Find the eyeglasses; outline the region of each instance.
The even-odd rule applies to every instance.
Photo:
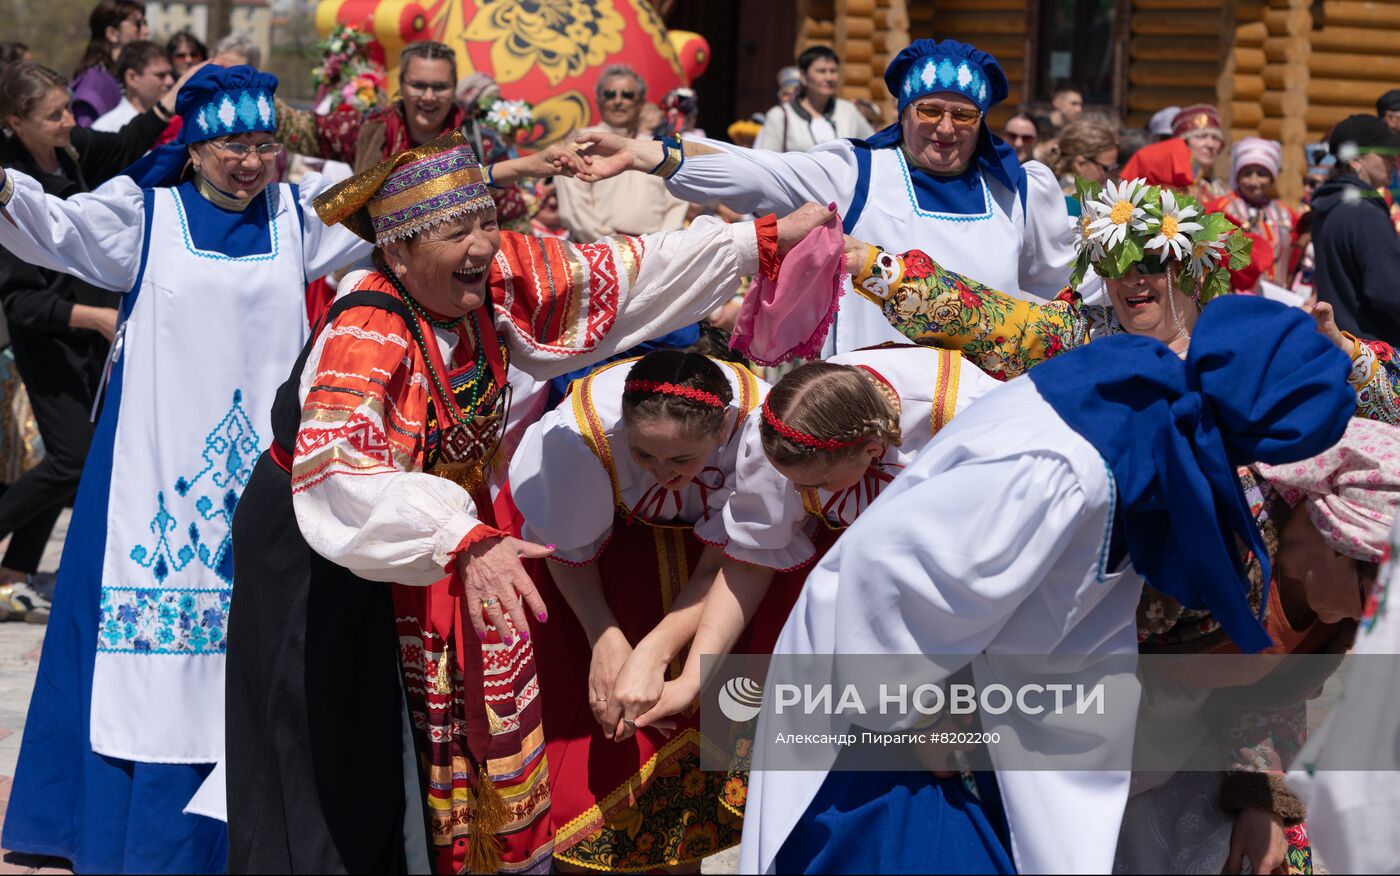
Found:
[[[279,155],[282,149],[282,144],[275,142],[268,142],[257,144],[252,144],[230,141],[213,141],[213,145],[221,151],[240,160],[255,152],[259,158],[266,159]]]
[[[1116,163],[1112,164],[1105,164],[1089,156],[1080,156],[1086,161],[1095,165],[1107,176],[1111,177],[1119,171],[1120,165]]]
[[[980,122],[983,116],[982,112],[975,109],[963,107],[950,110],[935,104],[915,104],[914,109],[919,118],[934,125],[940,124],[945,116],[950,117],[954,126],[966,128],[975,126]]]
[[[404,81],[403,86],[405,91],[418,96],[425,96],[431,94],[447,95],[452,93],[453,83],[440,82],[432,83],[416,81]]]
[[[1011,132],[1004,132],[1004,139],[1013,144],[1018,144],[1023,142],[1034,143],[1038,140],[1037,134],[1019,134]]]
[[[632,101],[636,100],[638,96],[637,92],[629,90],[618,91],[616,90],[602,90],[602,97],[606,100],[613,100],[620,97],[624,100],[628,101]]]

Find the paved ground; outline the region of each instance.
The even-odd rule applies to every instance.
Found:
[[[24,723],[36,675],[45,627],[21,623],[0,623],[0,826],[3,821],[19,751]],[[23,855],[0,849],[0,874],[70,873],[63,860]],[[703,865],[703,873],[725,874],[737,873],[737,848],[709,858]],[[45,571],[56,569],[67,522],[66,512],[57,526],[41,567]]]
[[[24,723],[35,678],[45,630],[45,626],[22,623],[0,623],[0,826],[3,821],[19,751]],[[68,873],[65,862],[55,859],[16,854],[0,848],[0,874],[27,873]],[[41,565],[41,570],[52,571],[56,569],[69,518],[66,511],[56,526]]]

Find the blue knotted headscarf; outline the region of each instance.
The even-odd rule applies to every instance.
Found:
[[[176,100],[176,113],[183,119],[179,136],[171,143],[153,150],[123,172],[144,188],[170,185],[177,181],[186,163],[188,146],[205,140],[251,132],[275,132],[277,126],[274,101],[278,78],[243,64],[227,68],[210,64],[200,69],[181,87]]]
[[[919,98],[938,93],[955,93],[968,98],[985,114],[989,108],[1004,101],[1009,96],[1009,84],[1004,72],[994,56],[971,45],[954,40],[919,39],[904,49],[887,65],[884,77],[888,90],[897,98],[899,116],[894,123],[864,141],[872,148],[895,148],[903,141],[901,116],[908,105]],[[1014,149],[991,133],[984,119],[980,125],[975,160],[979,169],[1020,195],[1023,211],[1027,202],[1027,178]],[[967,208],[949,212],[981,212],[980,191]],[[918,174],[931,184],[936,184],[937,178],[910,167],[911,174]]]
[[[1273,643],[1250,605],[1244,565],[1235,542],[1237,536],[1261,562],[1265,590],[1260,612],[1267,606],[1270,571],[1267,552],[1237,477],[1237,467],[1255,462],[1286,463],[1314,456],[1339,441],[1356,407],[1355,394],[1347,382],[1350,363],[1302,311],[1254,296],[1225,296],[1202,310],[1185,363],[1156,339],[1122,334],[1104,338],[1038,366],[1029,375],[1040,393],[1066,423],[1099,451],[1115,477],[1126,544],[1134,565],[1149,584],[1191,609],[1207,609],[1243,652],[1257,652]]]

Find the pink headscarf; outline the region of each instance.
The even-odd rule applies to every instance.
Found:
[[[1333,551],[1364,561],[1379,562],[1383,556],[1400,501],[1400,427],[1358,418],[1352,420],[1340,441],[1326,452],[1299,462],[1280,465],[1257,464],[1257,471],[1293,506],[1304,503],[1310,519]]]
[[[1232,186],[1238,184],[1238,175],[1243,168],[1254,165],[1265,167],[1276,179],[1281,171],[1282,151],[1281,144],[1277,141],[1264,139],[1259,137],[1245,137],[1235,143],[1232,150],[1231,181]]]

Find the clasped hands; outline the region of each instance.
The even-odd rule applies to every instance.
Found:
[[[685,710],[694,702],[699,690],[698,680],[684,675],[673,681],[665,681],[665,674],[670,661],[650,649],[644,641],[635,650],[616,626],[604,630],[593,646],[588,686],[591,711],[609,740],[620,742],[632,737],[638,729],[653,728],[669,739],[677,726],[673,716]]]

